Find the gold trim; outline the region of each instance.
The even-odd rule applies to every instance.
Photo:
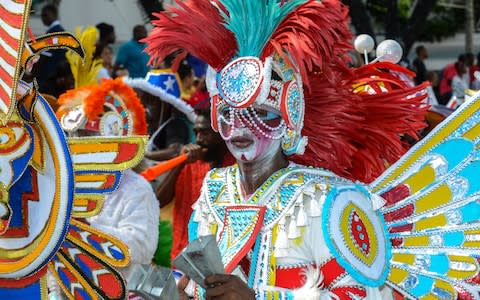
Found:
[[[104,196],[102,195],[91,195],[75,194],[72,211],[72,217],[77,218],[87,218],[95,216],[100,212],[103,207],[104,201]],[[75,204],[77,200],[82,200],[84,199],[85,199],[97,202],[95,209],[91,211],[84,212],[75,210],[75,206],[80,206]]]
[[[85,163],[85,164],[73,162],[74,171],[122,171],[133,168],[142,160],[144,156],[146,143],[148,138],[145,136],[133,136],[131,137],[104,137],[82,138],[70,138],[67,140],[71,149],[78,145],[95,145],[99,146],[110,143],[115,144],[125,143],[136,144],[138,145],[137,153],[129,160],[122,163],[117,164],[113,162],[109,163]],[[79,154],[79,153],[75,153],[72,149],[72,155]],[[92,151],[91,155],[95,155],[96,153]],[[81,153],[83,154],[89,154],[87,153]]]
[[[23,50],[25,45],[25,41],[26,31],[28,25],[29,19],[30,14],[31,0],[25,0],[24,7],[23,16],[20,39],[19,40],[19,46],[16,59],[15,73],[13,78],[13,82],[12,89],[10,96],[10,104],[6,113],[3,113],[0,109],[0,125],[5,126],[16,109],[16,93],[20,75],[21,75]]]
[[[60,197],[58,193],[63,176],[63,171],[59,169],[60,162],[54,150],[57,148],[50,135],[46,134],[47,143],[52,152],[52,158],[54,162],[56,176],[55,179],[55,193],[50,216],[41,234],[39,234],[29,246],[20,250],[12,250],[0,249],[0,255],[9,258],[23,257],[15,262],[5,262],[0,265],[0,274],[16,272],[28,266],[43,252],[50,241],[50,238],[46,238],[46,236],[51,237],[57,228],[57,222],[60,203]],[[38,110],[35,110],[35,118],[38,122],[43,132],[46,132],[46,126],[42,123],[43,119],[38,114]],[[69,215],[65,217],[64,223],[68,222]],[[69,155],[69,153],[65,151],[65,156]]]

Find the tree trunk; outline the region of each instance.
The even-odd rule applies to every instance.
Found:
[[[465,52],[468,53],[473,53],[473,37],[475,28],[474,21],[474,0],[466,0],[465,3],[465,27],[466,25],[465,31],[466,35],[465,44]]]
[[[407,25],[405,30],[403,36],[404,55],[407,56],[414,44],[417,38],[419,32],[421,31],[425,24],[428,16],[433,9],[438,0],[423,0],[415,2],[415,6],[412,13],[407,22]]]
[[[349,14],[351,19],[352,24],[355,29],[357,35],[363,34],[367,34],[371,36],[375,41],[375,35],[371,21],[371,18],[368,13],[367,9],[364,4],[362,0],[342,0],[342,2],[350,8]]]
[[[400,36],[400,20],[398,12],[398,0],[388,0],[390,1],[386,1],[387,14],[385,16],[385,22],[384,20],[385,28],[385,38],[388,39],[392,39],[397,40]]]

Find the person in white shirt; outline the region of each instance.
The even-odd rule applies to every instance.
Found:
[[[123,136],[127,137],[132,136],[146,135],[146,125],[144,109],[133,90],[122,81],[112,79],[103,81],[100,85],[88,88],[80,88],[60,96],[59,100],[60,108],[56,111],[62,127],[68,134],[76,136],[110,136],[114,137]],[[158,202],[150,184],[141,176],[131,170],[127,170],[122,177],[119,188],[107,196],[104,201],[102,211],[97,215],[84,220],[92,226],[115,237],[121,241],[128,247],[130,255],[130,265],[120,270],[126,282],[137,264],[150,264],[157,246],[160,210]],[[50,280],[49,288],[52,299],[61,298],[60,288]],[[97,111],[102,111],[96,116],[92,111]],[[78,98],[83,100],[79,103]],[[108,96],[103,93],[107,92]]]

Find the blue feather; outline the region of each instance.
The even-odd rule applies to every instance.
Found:
[[[222,16],[226,22],[225,27],[233,33],[237,41],[238,47],[238,57],[251,56],[260,57],[266,45],[280,24],[285,18],[290,13],[300,6],[307,2],[307,0],[290,0],[282,5],[280,1],[264,0],[220,0],[219,2],[224,6],[227,12],[221,12]]]

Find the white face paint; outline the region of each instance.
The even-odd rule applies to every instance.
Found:
[[[259,134],[257,137],[249,128],[242,127],[240,128],[234,128],[230,139],[226,140],[226,144],[231,153],[236,159],[237,161],[252,162],[272,157],[281,149],[281,139],[271,139]]]

